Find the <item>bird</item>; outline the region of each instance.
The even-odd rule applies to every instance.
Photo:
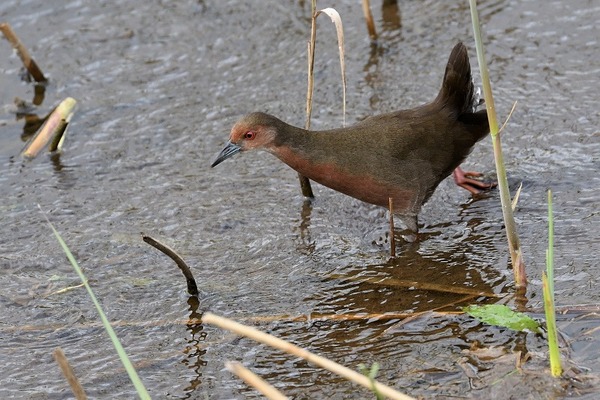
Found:
[[[329,188],[365,202],[387,208],[392,200],[394,214],[399,217],[409,231],[418,232],[418,214],[422,206],[431,196],[442,180],[452,174],[456,183],[474,194],[490,188],[496,184],[473,179],[483,174],[461,170],[460,165],[472,150],[475,144],[489,133],[489,124],[486,109],[477,110],[480,100],[473,83],[468,53],[465,45],[460,41],[452,50],[446,66],[441,88],[433,101],[414,108],[375,115],[347,127],[317,131],[307,130],[290,125],[271,115],[261,112],[255,112],[244,116],[234,124],[227,143],[210,167],[215,166],[238,153],[260,149],[272,154],[300,174]]]

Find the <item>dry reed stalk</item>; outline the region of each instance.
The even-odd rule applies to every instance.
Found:
[[[506,295],[501,295],[491,292],[468,288],[443,285],[432,283],[398,279],[392,278],[370,277],[361,277],[357,278],[349,277],[344,275],[332,274],[330,278],[334,278],[352,281],[368,283],[376,285],[391,287],[401,287],[419,290],[425,290],[445,293],[471,295],[473,296],[493,298],[502,298]]]
[[[390,196],[389,201],[389,210],[390,214],[389,219],[389,224],[390,246],[390,255],[392,258],[396,256],[395,240],[394,231],[394,223],[393,204],[393,200]]]
[[[11,44],[21,59],[23,64],[29,72],[36,82],[47,82],[46,78],[41,71],[37,64],[30,55],[27,49],[22,43],[16,34],[8,23],[2,23],[0,26],[0,30]]]
[[[344,56],[344,45],[343,24],[338,12],[332,8],[325,8],[316,12],[316,0],[311,0],[311,30],[310,39],[308,43],[308,76],[306,102],[306,112],[305,129],[310,131],[314,88],[314,70],[316,37],[316,20],[319,15],[323,13],[329,16],[335,26],[337,35],[341,74],[342,76],[342,84],[343,102],[342,106],[343,112],[343,124],[345,127],[346,105],[346,80]],[[309,179],[298,173],[302,194],[308,198],[314,198],[314,196]]]
[[[250,323],[266,323],[273,322],[290,323],[316,321],[370,321],[377,320],[382,321],[414,317],[415,313],[406,312],[402,313],[390,313],[331,314],[291,315],[242,316],[240,320]],[[33,325],[8,326],[4,327],[0,326],[0,333],[29,332],[37,332],[52,331],[69,328],[76,329],[93,329],[101,327],[101,323],[92,322],[84,324],[70,324],[60,323]],[[574,305],[557,307],[556,311],[557,315],[567,315],[568,321],[577,318],[585,318],[600,323],[600,305]],[[144,321],[120,321],[112,322],[111,325],[115,327],[159,327],[181,325],[191,325],[200,323],[200,319],[194,318],[187,319]],[[418,313],[431,313],[434,317],[465,314],[461,311],[422,311]],[[459,301],[445,304],[432,310],[448,307],[463,301],[461,298]],[[544,313],[543,309],[529,309],[527,312],[535,314]],[[467,297],[472,298],[469,294]]]
[[[373,41],[377,40],[377,35],[375,26],[370,6],[370,0],[362,0],[362,5],[363,11],[365,18],[370,39]]]
[[[328,370],[364,387],[370,390],[374,387],[379,392],[383,395],[392,399],[403,400],[414,399],[411,397],[403,394],[388,386],[372,380],[365,376],[353,370],[336,363],[326,358],[310,352],[300,347],[281,339],[260,331],[252,327],[246,326],[229,319],[208,312],[203,315],[202,320],[203,323],[211,324],[249,338],[305,360],[314,363],[320,367]]]
[[[268,399],[273,400],[287,400],[288,398],[271,385],[238,362],[233,362],[229,361],[225,363],[226,368],[240,378],[248,385],[252,387],[258,391]]]
[[[61,102],[49,115],[40,129],[28,143],[22,151],[22,156],[30,159],[35,158],[46,145],[50,144],[49,149],[51,151],[61,150],[64,140],[68,125],[73,115],[76,103],[75,99],[68,97]]]
[[[48,294],[46,297],[48,297],[54,295],[63,294],[75,289],[85,287],[83,283],[73,286],[72,286],[57,290]]]
[[[308,43],[308,64],[306,106],[306,112],[305,129],[309,131],[311,123],[312,107],[312,102],[314,90],[314,55],[316,40],[316,0],[312,0],[311,5],[311,30],[310,39]],[[305,198],[314,198],[314,194],[309,179],[298,172],[298,175],[302,193]]]
[[[315,18],[322,13],[323,13],[330,17],[331,20],[334,24],[336,31],[338,45],[338,49],[340,64],[340,68],[342,83],[342,101],[343,123],[344,127],[346,123],[346,83],[345,60],[344,41],[343,26],[341,18],[339,14],[335,9],[331,8],[326,8],[317,12]],[[314,51],[313,54],[314,57]]]
[[[87,396],[84,389],[80,383],[73,370],[64,353],[61,348],[56,348],[53,353],[54,358],[64,375],[72,390],[74,395],[77,400],[86,400]]]
[[[362,313],[360,314],[326,314],[298,315],[294,316],[281,314],[277,315],[251,316],[241,317],[240,320],[249,323],[266,323],[273,322],[290,323],[314,321],[363,321],[401,319],[415,315],[413,313]],[[101,323],[93,322],[82,324],[65,324],[61,323],[37,325],[26,325],[6,327],[0,327],[0,333],[25,332],[31,332],[54,331],[60,329],[70,328],[77,329],[93,329],[102,327]],[[110,326],[117,327],[159,327],[179,325],[191,325],[200,323],[200,319],[195,318],[171,320],[139,321],[120,321],[112,322]],[[448,312],[437,312],[433,315],[451,315],[462,314],[462,312],[454,311]]]
[[[403,319],[411,317],[416,313],[408,312],[389,312],[387,313],[371,313],[349,314],[317,314],[293,316],[279,315],[241,317],[240,320],[250,323],[287,322],[298,322],[321,321],[362,321],[366,322],[371,321],[385,321],[397,319]],[[463,311],[449,311],[445,312],[432,312],[435,316],[456,315],[463,314]],[[438,307],[439,308],[447,307],[446,305]],[[426,312],[431,312],[433,311],[423,311]]]

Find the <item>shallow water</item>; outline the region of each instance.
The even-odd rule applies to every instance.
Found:
[[[208,167],[225,142],[231,125],[243,113],[262,109],[300,126],[303,122],[309,5],[304,2],[140,2],[100,3],[57,1],[39,2],[7,0],[0,5],[0,20],[10,22],[51,81],[36,114],[43,116],[67,95],[79,101],[62,154],[24,162],[19,156],[25,122],[10,111],[13,98],[34,99],[34,87],[19,80],[20,61],[2,40],[0,70],[0,187],[2,191],[0,249],[0,398],[70,398],[70,390],[51,356],[54,347],[62,347],[90,397],[133,397],[133,390],[84,290],[56,291],[79,283],[36,205],[46,211],[80,263],[153,398],[258,398],[223,367],[224,360],[239,360],[294,398],[365,398],[370,394],[296,359],[208,326],[185,323],[207,309],[251,324],[349,366],[380,363],[380,380],[414,396],[493,398],[595,397],[599,352],[595,317],[560,316],[559,326],[568,340],[568,366],[579,366],[586,383],[574,387],[552,382],[544,373],[547,366],[544,338],[479,324],[464,315],[428,314],[406,321],[403,315],[430,310],[455,311],[457,306],[490,299],[469,297],[453,287],[497,294],[514,293],[497,191],[473,198],[446,180],[419,216],[424,238],[417,244],[398,244],[398,257],[390,261],[385,211],[315,185],[316,199],[309,208],[302,203],[295,172],[265,154],[242,155],[213,169]],[[499,115],[506,115],[515,100],[519,103],[502,140],[513,191],[523,181],[523,190],[516,214],[530,280],[528,308],[537,311],[541,308],[541,276],[546,245],[546,188],[554,190],[557,303],[561,306],[598,303],[600,117],[597,105],[600,68],[598,49],[600,6],[597,1],[481,1],[480,12]],[[348,0],[320,5],[337,8],[345,22],[348,82],[348,121],[430,100],[436,94],[450,49],[459,39],[467,43],[475,71],[477,67],[467,2],[400,2],[398,12],[375,1],[372,7],[381,36],[377,48],[369,44],[360,6]],[[326,128],[341,125],[339,74],[333,26],[325,19],[319,20],[313,128]],[[201,291],[199,305],[189,301],[181,274],[170,260],[141,241],[140,231],[156,237],[177,250],[192,267]],[[494,174],[491,142],[480,142],[465,167]],[[514,373],[515,350],[533,354],[521,373]],[[501,351],[493,357],[473,349],[474,345]]]

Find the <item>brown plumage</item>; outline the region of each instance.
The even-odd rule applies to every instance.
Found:
[[[475,112],[476,102],[467,50],[461,42],[454,48],[449,58],[440,92],[432,102],[415,108],[373,116],[349,127],[320,131],[309,131],[289,125],[273,116],[263,113],[253,113],[245,116],[236,123],[232,129],[229,142],[212,165],[213,167],[238,152],[254,149],[266,150],[303,175],[321,184],[365,202],[387,207],[389,198],[393,198],[394,212],[399,215],[411,230],[417,231],[417,215],[422,205],[427,201],[441,181],[454,171],[457,183],[474,193],[492,186],[466,177],[477,173],[465,173],[458,167],[471,151],[476,142],[483,138],[489,131],[486,110]]]

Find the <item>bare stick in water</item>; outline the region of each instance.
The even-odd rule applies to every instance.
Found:
[[[177,265],[180,268],[186,279],[188,293],[193,296],[198,296],[199,292],[194,278],[190,269],[183,259],[172,249],[168,246],[149,236],[142,234],[143,241],[149,244],[165,254],[171,258]]]
[[[371,40],[373,41],[377,40],[377,35],[373,18],[370,6],[370,0],[362,0],[362,6],[369,35]]]
[[[36,82],[47,82],[47,80],[36,63],[31,57],[28,51],[19,39],[8,23],[2,23],[0,26],[0,30],[11,44],[15,50],[16,50],[24,65],[27,69]]]

